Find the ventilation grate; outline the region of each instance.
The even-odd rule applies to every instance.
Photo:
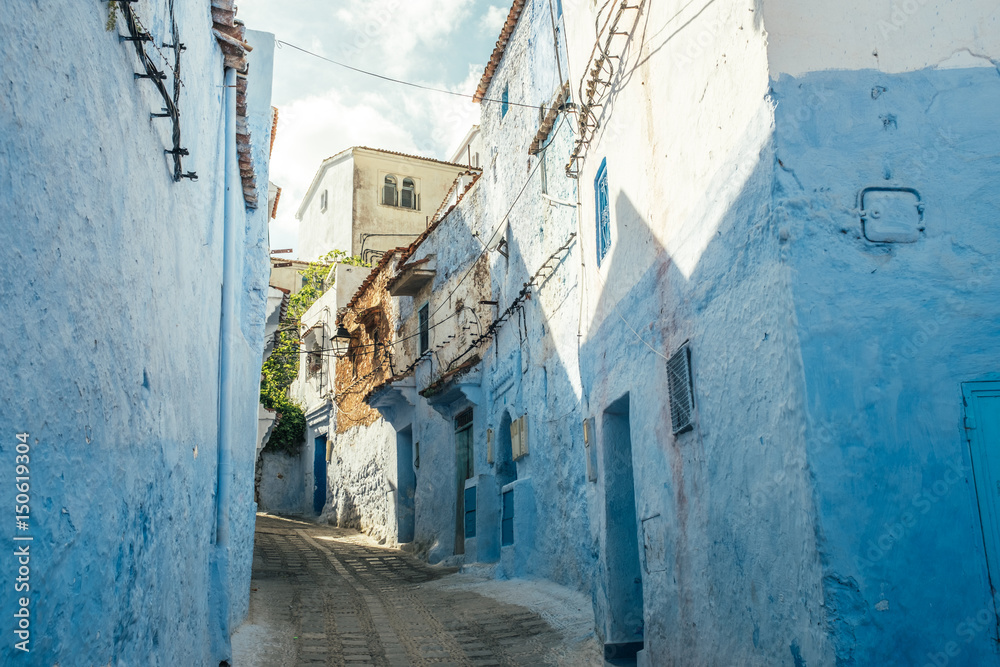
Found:
[[[690,349],[687,342],[670,357],[667,363],[672,430],[675,435],[693,429],[693,412],[694,404],[690,368]]]

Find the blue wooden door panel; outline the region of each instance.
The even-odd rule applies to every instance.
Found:
[[[327,477],[326,462],[326,448],[327,436],[320,436],[315,438],[314,443],[314,491],[313,506],[315,514],[321,514],[326,500]]]
[[[989,575],[994,590],[994,604],[1000,608],[1000,600],[995,589],[1000,589],[1000,382],[971,382],[963,384],[963,392],[966,409],[966,427],[972,455],[973,472],[981,519]]]

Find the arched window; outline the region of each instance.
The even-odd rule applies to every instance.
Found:
[[[417,198],[415,190],[415,184],[413,178],[404,178],[402,184],[402,188],[400,200],[400,205],[405,208],[413,209],[417,209]]]
[[[391,175],[387,175],[385,178],[383,188],[382,203],[386,205],[397,206],[397,181],[395,177]]]

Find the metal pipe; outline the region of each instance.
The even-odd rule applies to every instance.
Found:
[[[242,186],[236,161],[236,70],[227,67],[225,78],[225,147],[223,273],[220,334],[219,413],[216,515],[216,545],[224,547],[229,544],[229,521],[230,483],[232,475],[232,390],[234,382],[230,358],[234,345],[234,327],[236,318],[237,280],[237,242],[238,238],[237,219],[238,205],[237,196],[242,196]]]

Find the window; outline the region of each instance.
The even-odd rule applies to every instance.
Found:
[[[328,205],[328,190],[324,189],[320,197],[320,204],[321,212],[326,212]]]
[[[514,542],[513,524],[514,516],[513,489],[503,492],[502,497],[501,546],[511,546]]]
[[[611,246],[610,229],[610,219],[608,185],[606,162],[606,157],[602,162],[595,178],[594,186],[596,203],[597,253],[597,262],[599,267]]]
[[[382,202],[384,205],[397,206],[397,178],[391,175],[386,175],[384,181],[382,197]]]
[[[429,304],[424,304],[418,311],[419,350],[419,354],[424,354],[429,348]]]
[[[400,200],[400,207],[417,210],[417,196],[415,190],[415,181],[411,178],[404,178],[402,182],[402,188]]]
[[[509,107],[509,85],[505,85],[501,98],[501,118],[505,117],[508,111]]]
[[[672,425],[672,430],[675,435],[693,429],[693,411],[694,403],[690,361],[690,346],[686,343],[670,357],[667,363],[670,408]]]
[[[314,348],[307,353],[307,365],[309,377],[313,377],[319,374],[322,369],[322,352],[315,348]]]

